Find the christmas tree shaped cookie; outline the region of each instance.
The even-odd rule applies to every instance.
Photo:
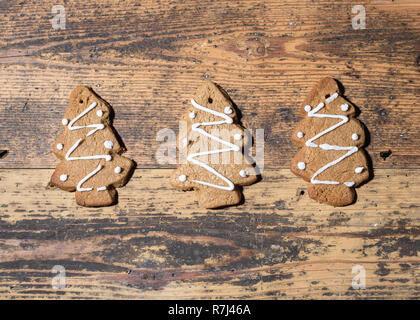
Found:
[[[53,150],[54,154],[61,160],[50,180],[50,186],[54,186],[67,191],[75,191],[76,200],[79,205],[90,207],[108,206],[117,203],[117,193],[115,188],[123,186],[128,180],[134,167],[133,161],[120,155],[126,150],[121,145],[111,125],[111,116],[112,110],[108,103],[95,94],[89,87],[79,86],[72,91],[68,107],[62,121],[63,132],[56,140]]]
[[[194,190],[195,194],[200,206],[207,208],[215,208],[238,204],[243,197],[239,187],[254,183],[257,179],[253,165],[247,160],[243,153],[243,148],[248,142],[244,129],[238,123],[238,115],[226,93],[211,81],[206,81],[191,101],[187,112],[181,119],[186,122],[187,131],[186,137],[180,137],[182,147],[186,160],[178,169],[174,171],[170,179],[171,184],[178,189],[185,191]]]
[[[292,135],[293,142],[302,149],[297,153],[291,162],[291,171],[309,182],[308,191],[310,197],[322,203],[326,203],[335,206],[344,206],[353,203],[356,198],[355,187],[368,180],[370,171],[366,155],[362,148],[365,143],[365,132],[360,122],[354,118],[356,113],[355,107],[340,94],[339,86],[333,78],[328,77],[321,80],[312,90],[300,107],[300,113],[305,117],[297,126]]]

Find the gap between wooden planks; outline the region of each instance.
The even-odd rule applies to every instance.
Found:
[[[357,190],[359,198],[357,203],[349,207],[335,208],[318,204],[308,198],[304,184],[286,169],[266,170],[262,181],[245,189],[246,203],[241,206],[214,211],[199,209],[192,199],[192,194],[179,192],[169,187],[167,182],[171,169],[138,169],[127,186],[119,190],[120,201],[117,206],[105,208],[83,208],[75,205],[73,194],[45,188],[53,170],[39,169],[5,169],[0,171],[0,297],[6,299],[17,298],[149,298],[153,299],[190,298],[256,298],[263,299],[286,298],[419,298],[418,284],[420,260],[418,256],[419,247],[420,199],[416,196],[420,191],[420,169],[375,169],[375,179]],[[64,265],[67,273],[67,288],[59,291],[51,289],[51,268],[55,265]],[[355,290],[351,288],[352,268],[361,264],[366,270],[367,289]]]

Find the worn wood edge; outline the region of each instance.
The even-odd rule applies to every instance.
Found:
[[[5,299],[236,299],[380,299],[418,299],[418,287],[405,277],[399,275],[389,281],[398,281],[404,284],[395,285],[387,290],[388,283],[382,283],[382,278],[375,275],[373,269],[367,269],[367,276],[370,281],[369,286],[364,290],[351,290],[351,277],[337,277],[334,273],[330,277],[317,278],[317,274],[312,273],[313,278],[307,277],[297,280],[295,289],[290,289],[295,281],[279,280],[268,284],[266,279],[273,278],[287,278],[289,274],[267,275],[257,273],[248,277],[236,277],[231,281],[221,280],[217,283],[199,282],[193,283],[179,279],[172,280],[164,289],[142,290],[123,282],[115,284],[109,281],[94,277],[84,278],[74,277],[68,280],[68,287],[63,290],[52,290],[49,282],[41,278],[32,278],[38,282],[34,288],[33,283],[11,283],[0,285],[0,298]],[[144,280],[142,285],[146,288],[152,288],[153,281]],[[247,288],[238,288],[237,283],[255,283]],[[333,282],[334,290],[330,291],[326,285]],[[350,265],[343,267],[348,273]],[[394,264],[388,267],[393,268]]]
[[[212,272],[204,276],[198,271],[181,273],[175,270],[147,270],[143,269],[133,270],[129,269],[118,272],[83,272],[85,275],[79,275],[75,272],[69,272],[66,281],[66,288],[61,290],[51,289],[51,279],[54,275],[48,270],[2,270],[2,274],[7,274],[0,278],[0,298],[5,299],[419,299],[418,282],[420,264],[418,260],[413,261],[371,262],[353,260],[339,263],[313,263],[302,265],[287,264],[277,265],[265,270],[251,270],[247,272],[234,271],[226,272]],[[363,266],[366,271],[366,289],[353,289],[352,280],[355,275],[351,270],[355,265]],[[12,275],[18,271],[25,276],[25,281],[16,281]]]

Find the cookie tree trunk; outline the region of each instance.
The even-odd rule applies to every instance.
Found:
[[[302,148],[295,156],[291,163],[291,171],[308,182],[308,192],[310,197],[320,202],[336,206],[342,206],[350,204],[356,200],[356,194],[354,188],[370,178],[367,158],[362,148],[365,143],[365,132],[359,121],[354,118],[356,111],[354,106],[340,95],[340,90],[336,81],[329,77],[320,81],[312,90],[300,108],[301,115],[305,117],[295,129],[292,135],[293,142]]]
[[[210,81],[206,81],[193,98],[187,113],[180,119],[187,123],[187,137],[183,138],[181,142],[182,147],[186,153],[186,163],[182,164],[171,176],[170,181],[173,186],[180,190],[194,190],[200,206],[207,208],[214,208],[238,204],[243,197],[239,187],[254,183],[257,179],[253,165],[249,163],[243,153],[243,147],[248,141],[243,129],[238,123],[237,114],[229,98],[219,87]]]
[[[116,187],[121,187],[127,182],[134,165],[131,160],[120,155],[125,150],[121,145],[111,126],[110,115],[112,111],[111,107],[88,87],[80,86],[72,91],[68,108],[62,121],[63,133],[58,137],[54,146],[53,152],[61,161],[51,178],[50,185],[68,191],[76,191],[76,200],[79,205],[86,206],[105,206],[113,204],[117,201]]]

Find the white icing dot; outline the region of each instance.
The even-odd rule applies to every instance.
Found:
[[[352,140],[356,141],[357,139],[358,141],[359,137],[356,133],[353,133],[352,136]]]
[[[177,178],[180,180],[178,181],[185,182],[187,177],[185,176],[187,175],[181,175]]]
[[[305,163],[303,162],[298,162],[298,164],[297,165],[300,170],[304,170],[306,167]]]
[[[242,136],[242,135],[238,133],[239,134],[235,134],[234,136],[234,140],[238,141],[241,140]]]
[[[348,111],[349,107],[348,104],[342,104],[340,108],[341,108],[342,111]]]
[[[352,182],[344,182],[345,185],[349,187],[351,187],[356,183]]]
[[[311,110],[311,106],[310,105],[306,105],[304,108],[304,109],[306,112],[310,112]]]
[[[60,174],[60,181],[64,182],[65,181],[67,180],[68,176],[66,174],[62,174],[61,176]]]
[[[249,172],[246,170],[241,170],[239,174],[240,174],[241,177],[245,178],[249,176]]]
[[[96,114],[97,114],[98,117],[102,117],[103,115],[103,111],[101,110],[97,110]]]
[[[114,172],[117,174],[121,173],[121,167],[118,166],[114,168]]]
[[[194,111],[190,112],[189,117],[189,118],[194,119],[196,116],[195,112]]]
[[[106,186],[102,186],[102,187],[97,188],[97,191],[103,191],[107,190],[107,187]]]
[[[62,150],[63,148],[63,144],[59,143],[58,143],[56,147],[58,150]]]
[[[224,110],[224,113],[227,114],[232,114],[233,111],[232,110],[230,107],[226,107]]]
[[[111,161],[112,159],[113,158],[109,155],[106,155],[105,161],[106,160],[107,161]]]
[[[301,133],[300,130],[297,134],[298,139],[299,138],[303,138],[304,135],[302,131]]]
[[[355,168],[355,173],[360,173],[365,169],[362,167],[359,167]]]
[[[64,119],[66,118],[62,119],[62,124],[66,126],[69,122],[68,119]]]
[[[112,149],[113,145],[113,142],[111,141],[105,141],[104,144],[105,148],[110,149]]]

